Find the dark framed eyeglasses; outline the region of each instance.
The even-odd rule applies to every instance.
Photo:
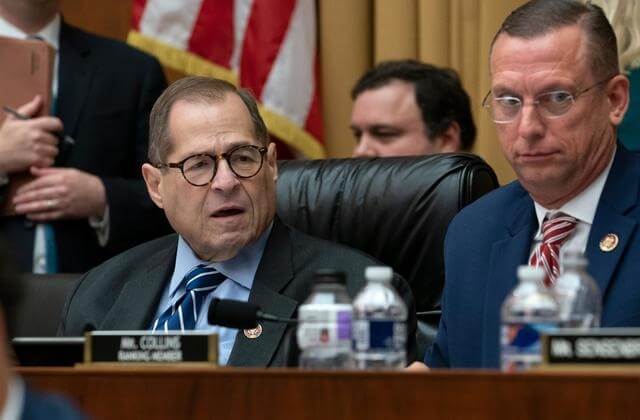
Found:
[[[215,177],[220,159],[225,159],[229,167],[236,177],[243,179],[250,178],[254,176],[261,170],[267,148],[253,145],[243,145],[235,147],[224,153],[216,155],[204,153],[190,156],[177,163],[161,163],[156,165],[157,168],[179,168],[185,180],[190,184],[196,186],[204,186],[210,183]]]
[[[535,98],[532,102],[541,117],[551,119],[558,118],[568,113],[578,98],[600,85],[607,82],[617,75],[612,75],[574,94],[564,90],[556,90],[542,93]],[[511,123],[517,118],[524,104],[523,100],[517,96],[506,95],[495,97],[490,90],[483,100],[482,105],[488,111],[490,116],[495,123]]]

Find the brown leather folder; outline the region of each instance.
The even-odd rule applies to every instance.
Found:
[[[41,95],[44,103],[37,116],[49,115],[51,100],[51,92],[55,51],[51,45],[41,40],[35,39],[14,39],[0,36],[0,107],[7,106],[16,110],[21,106],[33,99],[35,95]],[[15,213],[11,201],[16,189],[31,179],[30,173],[26,172],[18,174],[9,174],[10,182],[0,204],[0,215],[9,215]],[[5,112],[0,111],[0,126],[4,121],[6,117]]]

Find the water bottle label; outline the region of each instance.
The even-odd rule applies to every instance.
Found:
[[[406,343],[406,323],[392,320],[358,320],[354,322],[354,342],[356,351],[379,350],[404,350]]]
[[[526,361],[529,365],[540,363],[541,359],[541,342],[540,337],[542,333],[553,331],[557,328],[557,324],[553,322],[541,322],[539,323],[503,323],[501,331],[501,353],[503,364],[503,370],[521,370],[516,364]],[[511,362],[515,365],[512,367],[509,366]]]
[[[310,304],[300,307],[299,314],[299,323],[297,331],[298,346],[302,349],[313,347],[333,347],[337,345],[350,345],[352,337],[352,309],[350,305],[319,305]]]

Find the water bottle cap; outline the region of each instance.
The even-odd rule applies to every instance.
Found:
[[[542,282],[544,279],[546,274],[543,268],[538,266],[538,267],[526,265],[522,265],[518,267],[518,278],[522,281],[535,281]]]
[[[391,267],[385,266],[370,266],[365,268],[365,278],[370,281],[390,281],[393,276],[393,271]]]
[[[317,284],[341,284],[346,285],[346,274],[342,271],[337,270],[333,269],[318,269],[314,274],[314,282]]]

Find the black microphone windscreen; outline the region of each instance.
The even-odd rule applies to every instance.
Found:
[[[234,300],[214,298],[209,306],[208,317],[209,324],[238,329],[251,329],[257,326],[258,313],[260,309],[258,305],[246,302]]]

